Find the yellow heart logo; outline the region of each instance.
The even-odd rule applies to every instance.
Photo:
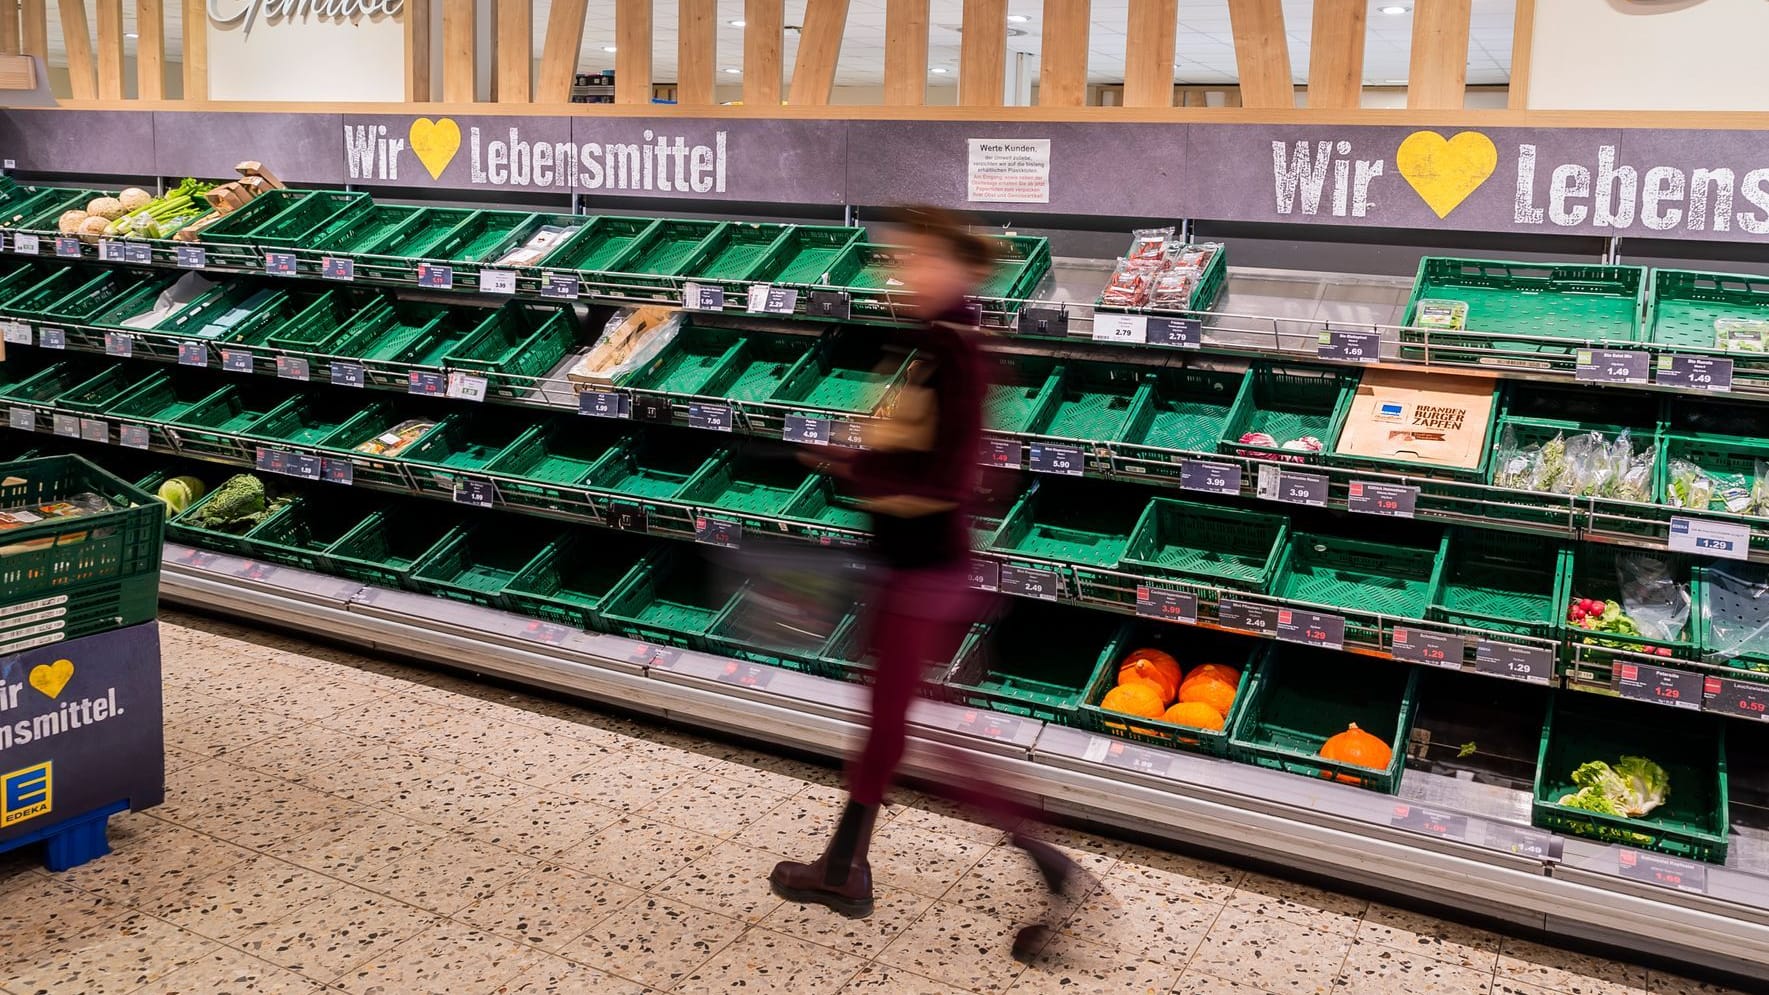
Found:
[[[1407,136],[1396,152],[1396,164],[1400,173],[1440,219],[1445,217],[1486,181],[1496,169],[1498,154],[1494,144],[1486,135],[1476,132],[1462,132],[1447,140],[1435,131],[1420,131]]]
[[[449,118],[443,118],[433,122],[427,118],[419,118],[412,123],[409,130],[410,146],[433,179],[438,179],[454,157],[461,144],[461,134],[458,125]]]
[[[59,659],[52,664],[38,665],[32,669],[28,679],[31,686],[52,699],[56,699],[74,675],[74,665],[69,659]]]

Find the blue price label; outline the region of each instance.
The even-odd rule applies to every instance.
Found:
[[[178,267],[190,269],[202,269],[206,267],[206,249],[201,246],[180,245],[175,248],[175,260]]]
[[[223,348],[222,353],[222,366],[225,371],[240,373],[251,373],[254,369],[254,356],[250,351],[244,350]]]

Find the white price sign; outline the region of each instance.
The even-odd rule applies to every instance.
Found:
[[[1141,315],[1106,313],[1096,313],[1093,320],[1092,337],[1093,341],[1141,344],[1147,342],[1148,317]]]
[[[1671,550],[1739,560],[1749,559],[1751,529],[1748,524],[1682,516],[1672,516],[1667,544]]]
[[[19,345],[31,345],[33,341],[31,327],[27,324],[20,322],[0,322],[0,332],[3,332],[3,340],[6,344]]]
[[[451,398],[480,402],[485,399],[487,387],[487,377],[457,372],[449,373],[446,395]]]
[[[505,295],[513,295],[516,291],[516,281],[517,275],[514,271],[504,270],[491,270],[480,270],[479,279],[479,289],[481,293]]]

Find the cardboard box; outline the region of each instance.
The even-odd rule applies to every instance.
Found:
[[[1336,453],[1466,469],[1477,468],[1485,454],[1496,401],[1496,383],[1491,378],[1379,370],[1366,370],[1357,389]]]
[[[257,177],[270,187],[279,189],[284,188],[283,182],[258,161],[245,161],[238,164],[235,168],[243,177]]]

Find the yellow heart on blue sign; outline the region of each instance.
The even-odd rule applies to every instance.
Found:
[[[38,665],[31,670],[28,679],[31,686],[52,699],[56,699],[74,675],[74,666],[70,659],[59,659],[50,664]]]

